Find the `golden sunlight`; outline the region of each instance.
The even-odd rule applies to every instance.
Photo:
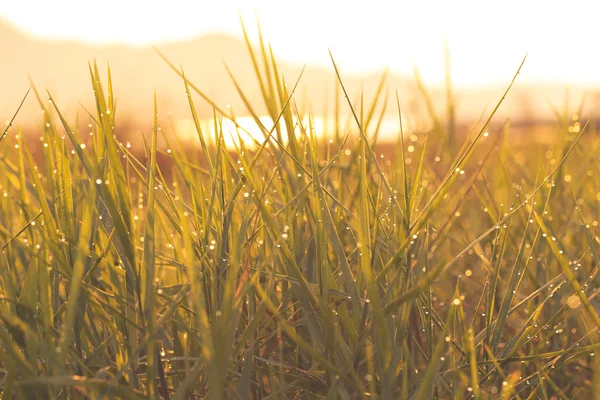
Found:
[[[452,1],[379,1],[361,2],[308,0],[301,2],[278,1],[274,0],[254,1],[235,0],[212,2],[186,0],[162,1],[131,1],[105,0],[100,3],[74,0],[58,0],[50,2],[35,0],[0,3],[0,17],[25,32],[38,38],[72,40],[104,45],[117,43],[138,46],[183,40],[213,32],[241,35],[238,13],[243,16],[251,32],[255,32],[255,16],[259,18],[264,37],[270,42],[279,57],[293,62],[330,66],[328,55],[329,48],[345,71],[359,73],[381,69],[387,66],[394,72],[411,74],[414,64],[418,67],[425,81],[433,85],[443,81],[444,40],[448,43],[452,56],[452,74],[456,85],[466,86],[506,82],[524,55],[529,52],[529,59],[521,77],[523,81],[578,83],[600,83],[599,61],[587,39],[597,37],[596,19],[600,12],[600,2],[588,0],[560,2],[510,0],[501,2],[466,0]]]
[[[0,0],[0,394],[9,399],[295,399],[450,399],[596,399],[600,388],[600,277],[600,59],[597,54],[600,0],[395,0]]]

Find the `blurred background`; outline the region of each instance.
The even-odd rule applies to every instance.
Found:
[[[157,91],[160,113],[168,115],[179,135],[193,137],[189,108],[181,80],[151,46],[155,46],[176,66],[182,65],[188,78],[221,107],[230,107],[239,118],[248,114],[224,66],[228,66],[254,105],[264,104],[242,34],[241,16],[253,42],[258,43],[258,19],[265,41],[270,43],[289,86],[295,82],[303,66],[307,66],[296,95],[301,108],[312,113],[324,131],[329,114],[333,112],[336,81],[328,50],[332,52],[353,99],[358,99],[362,89],[366,98],[377,90],[383,70],[389,69],[386,87],[390,90],[389,122],[382,125],[381,139],[395,139],[398,129],[394,91],[398,92],[404,112],[416,121],[423,108],[415,87],[414,70],[418,71],[431,94],[435,107],[443,110],[446,105],[447,72],[449,67],[458,121],[473,121],[496,104],[526,53],[527,61],[499,117],[522,123],[543,123],[554,118],[553,107],[562,111],[567,101],[576,105],[585,98],[585,111],[591,116],[600,97],[600,60],[596,47],[599,35],[596,19],[600,12],[600,2],[587,0],[565,2],[541,1],[371,1],[367,2],[331,1],[231,0],[217,1],[177,0],[169,1],[106,0],[99,2],[74,0],[0,2],[0,123],[10,119],[31,81],[44,96],[47,88],[68,116],[87,118],[84,108],[94,104],[87,63],[95,59],[102,70],[110,63],[121,127],[137,133],[151,123],[153,92]],[[31,95],[15,123],[25,129],[39,127],[42,121],[36,101]],[[208,120],[214,115],[210,104],[197,100],[199,117]]]

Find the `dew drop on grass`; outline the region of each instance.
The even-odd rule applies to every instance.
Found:
[[[581,300],[580,300],[579,296],[575,295],[571,295],[567,300],[567,304],[570,308],[574,309],[578,308],[581,304]]]

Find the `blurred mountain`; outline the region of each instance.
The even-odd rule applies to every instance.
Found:
[[[189,108],[181,79],[151,47],[94,46],[68,41],[37,40],[21,33],[0,21],[0,53],[3,57],[0,63],[0,121],[9,120],[29,86],[28,74],[46,101],[46,88],[55,99],[59,107],[72,119],[77,112],[81,119],[87,119],[80,104],[92,110],[93,100],[88,65],[95,60],[104,74],[110,65],[117,106],[118,117],[142,129],[152,120],[153,92],[157,92],[159,113],[169,112],[174,119],[189,117]],[[265,108],[249,54],[244,41],[224,34],[211,34],[184,42],[159,44],[157,48],[175,65],[182,65],[188,78],[220,107],[230,104],[237,117],[248,113],[223,65],[227,65],[258,113],[265,113]],[[544,118],[552,116],[548,104],[562,105],[565,92],[560,84],[529,86],[517,83],[499,117],[511,116],[516,119],[532,118],[533,114]],[[333,68],[307,66],[297,92],[296,101],[301,109],[307,109],[317,114],[333,113],[336,79]],[[485,110],[490,111],[505,90],[501,85],[457,90],[458,119],[477,119]],[[391,116],[396,114],[395,91],[399,93],[404,111],[411,113],[424,112],[411,78],[389,74],[386,86],[390,91],[387,109]],[[375,73],[364,76],[345,75],[341,65],[343,79],[352,99],[359,103],[361,89],[364,90],[365,103],[370,102],[378,86],[381,74]],[[36,99],[31,95],[16,123],[21,126],[33,126],[42,123]],[[279,71],[285,78],[288,86],[293,86],[303,67],[278,60]],[[434,104],[442,113],[445,103],[444,88],[432,88],[430,94]],[[201,118],[212,117],[211,105],[198,98],[196,104]],[[575,100],[582,90],[578,89],[571,93]],[[507,84],[513,71],[507,73]]]
[[[168,110],[174,115],[188,116],[189,110],[182,80],[152,48],[116,46],[105,47],[84,45],[76,42],[58,41],[43,41],[30,38],[0,22],[0,54],[4,55],[0,68],[0,121],[9,118],[29,86],[28,74],[44,98],[46,89],[52,94],[60,108],[65,110],[69,116],[81,104],[90,106],[93,99],[89,75],[88,62],[96,61],[102,74],[110,66],[118,113],[134,120],[151,120],[153,93],[156,89],[160,111]],[[223,34],[209,34],[187,42],[160,44],[156,47],[174,64],[182,66],[189,80],[221,107],[230,104],[237,115],[248,114],[225,67],[229,68],[251,103],[261,113],[265,111],[264,104],[248,50],[243,40]],[[333,111],[333,96],[336,80],[332,69],[308,66],[304,72],[297,94],[298,102],[317,113],[321,113],[327,105]],[[352,94],[364,86],[366,96],[375,91],[379,80],[378,73],[365,77],[346,77],[345,83]],[[279,69],[289,87],[294,84],[301,72],[302,66],[278,61]],[[19,118],[18,124],[34,123],[37,118],[30,119],[39,112],[32,95]],[[196,103],[200,117],[212,117],[212,107],[199,98]],[[402,91],[406,83],[404,79],[392,76],[387,82]],[[310,103],[302,102],[301,98],[310,99]]]

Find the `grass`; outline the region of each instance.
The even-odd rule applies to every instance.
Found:
[[[384,78],[374,98],[353,102],[332,56],[338,84],[334,132],[327,138],[316,138],[309,113],[299,111],[293,95],[301,76],[285,84],[271,50],[260,34],[257,52],[248,44],[265,105],[274,124],[266,127],[244,95],[243,82],[232,81],[264,136],[249,144],[238,140],[235,149],[226,148],[221,121],[234,117],[213,103],[217,133],[213,139],[202,132],[195,108],[195,100],[212,101],[173,64],[168,64],[182,77],[199,140],[199,157],[192,157],[174,133],[163,128],[156,99],[152,133],[141,138],[145,155],[136,157],[113,133],[119,122],[110,74],[104,79],[95,64],[89,68],[97,109],[86,114],[92,137],[77,130],[78,121],[68,121],[50,95],[32,89],[43,112],[41,148],[33,158],[27,139],[9,125],[0,140],[0,240],[3,246],[0,261],[0,385],[3,399],[87,398],[158,399],[236,398],[417,399],[553,399],[590,397],[599,390],[598,291],[600,186],[595,129],[581,120],[582,107],[556,112],[557,122],[545,143],[512,133],[508,120],[502,130],[487,131],[515,78],[492,112],[477,124],[461,145],[456,127],[450,80],[446,115],[437,115],[424,85],[415,76],[433,127],[429,132],[404,133],[411,119],[398,109],[399,138],[393,159],[381,158],[376,138],[387,102]],[[168,174],[155,160],[167,156],[172,166]],[[342,127],[342,110],[348,110],[352,129]]]

